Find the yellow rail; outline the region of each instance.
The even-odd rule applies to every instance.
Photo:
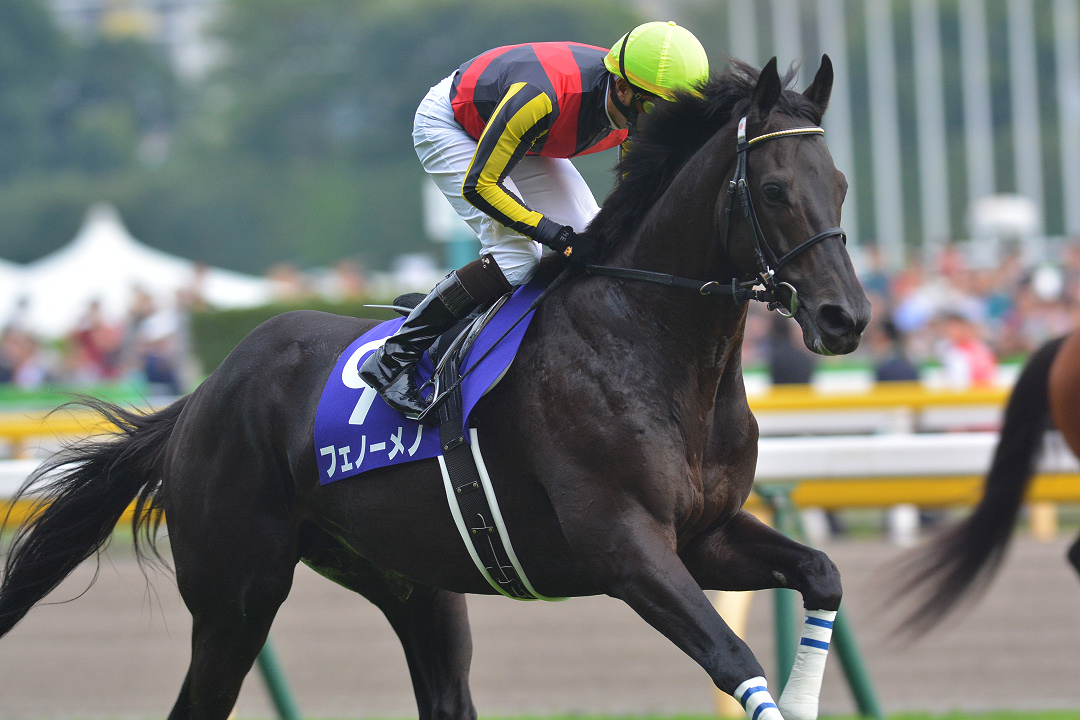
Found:
[[[921,409],[938,406],[1002,405],[1008,396],[1008,388],[979,389],[959,391],[930,389],[917,383],[890,383],[878,385],[869,391],[849,392],[820,392],[806,385],[777,386],[762,394],[753,394],[748,398],[752,409],[761,412],[855,410],[904,408]],[[78,437],[109,429],[109,425],[98,416],[88,411],[72,410],[50,414],[42,412],[26,413],[9,412],[0,414],[0,437],[17,442],[32,438],[49,437]]]
[[[972,389],[966,390],[930,389],[920,383],[882,383],[867,391],[847,392],[821,392],[808,385],[774,386],[766,393],[749,395],[749,403],[753,411],[823,411],[909,408],[916,410],[944,406],[960,406],[1003,405],[1010,392],[1009,388]]]
[[[983,476],[877,477],[833,479],[813,478],[799,480],[793,491],[792,500],[801,507],[818,506],[829,509],[891,506],[900,503],[913,503],[925,507],[972,504],[981,497]],[[752,409],[761,412],[805,412],[903,408],[920,409],[949,406],[1003,405],[1008,396],[1008,388],[958,391],[929,389],[917,383],[881,384],[866,392],[819,392],[808,386],[773,387],[767,393],[751,395],[749,399]],[[85,411],[71,411],[49,415],[0,414],[0,437],[16,442],[43,437],[77,437],[108,430],[109,426],[96,415]],[[1042,474],[1035,479],[1028,498],[1032,501],[1063,502],[1080,502],[1080,474]],[[12,520],[20,519],[27,508],[16,508]]]
[[[821,507],[827,509],[874,508],[910,503],[923,507],[939,507],[976,504],[982,496],[984,476],[879,477],[834,479],[806,479],[794,484],[791,497],[794,504],[800,507]],[[1027,502],[1080,503],[1080,475],[1069,473],[1039,474],[1033,481],[1026,498]]]
[[[44,438],[77,438],[109,431],[113,427],[98,415],[88,411],[81,411],[63,411],[52,413],[39,412],[35,413],[0,413],[0,439],[4,439],[12,443],[14,457],[25,457],[32,441]]]
[[[0,413],[0,437],[15,441],[23,440],[29,438],[82,436],[106,430],[111,426],[97,415],[87,411],[30,414],[26,413]]]
[[[0,523],[7,517],[7,529],[13,529],[31,519],[35,515],[34,501],[26,500],[20,500],[14,503],[0,501]],[[118,522],[116,527],[129,527],[134,514],[134,501],[124,512]]]

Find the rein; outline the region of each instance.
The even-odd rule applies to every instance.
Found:
[[[717,295],[739,303],[751,300],[768,303],[768,308],[789,317],[794,315],[799,306],[798,293],[793,286],[785,282],[776,283],[775,274],[793,259],[821,241],[837,235],[846,245],[846,232],[840,227],[829,228],[809,238],[779,258],[767,242],[753,205],[746,173],[748,150],[757,143],[778,138],[800,135],[825,135],[821,127],[805,127],[782,130],[747,139],[746,134],[747,118],[743,117],[739,120],[737,136],[737,160],[735,173],[727,188],[724,212],[724,231],[722,237],[722,249],[729,254],[729,240],[732,212],[737,200],[752,230],[757,275],[749,279],[741,280],[734,277],[730,283],[695,280],[652,271],[596,265],[585,266],[587,274],[643,281],[661,285],[696,290],[702,295]],[[787,306],[780,300],[778,289],[785,286],[791,294]]]
[[[798,294],[793,286],[785,282],[777,283],[774,278],[776,272],[793,259],[814,245],[830,237],[839,236],[846,243],[846,234],[841,227],[829,228],[811,237],[781,257],[777,257],[766,241],[751,200],[746,174],[747,153],[754,144],[776,138],[799,135],[825,134],[821,127],[793,128],[766,134],[746,140],[746,118],[742,117],[738,126],[737,162],[735,174],[728,186],[725,207],[725,225],[722,240],[724,252],[728,252],[731,213],[737,198],[753,231],[757,275],[743,280],[734,277],[730,283],[697,280],[644,270],[588,264],[584,269],[585,274],[641,281],[683,289],[695,290],[703,296],[720,296],[741,304],[750,300],[768,303],[768,308],[789,317],[799,308]],[[523,315],[478,359],[449,387],[442,391],[437,384],[437,372],[420,389],[435,385],[434,396],[429,405],[417,419],[423,422],[499,344],[509,333],[553,291],[575,273],[569,266],[537,297]],[[782,286],[790,291],[790,299],[786,307],[779,298],[777,290]]]

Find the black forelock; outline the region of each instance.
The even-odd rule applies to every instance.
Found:
[[[658,102],[650,114],[639,116],[639,123],[617,167],[617,182],[587,231],[600,242],[604,254],[622,238],[632,233],[652,206],[665,192],[686,162],[720,129],[738,113],[744,113],[758,80],[759,69],[733,59],[725,72],[713,72],[699,95],[680,91],[671,102]],[[789,87],[797,75],[798,69],[794,64],[780,80],[784,89],[776,109],[785,114],[802,117],[818,126],[823,112],[813,102]]]

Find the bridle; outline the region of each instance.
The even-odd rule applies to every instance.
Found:
[[[747,178],[747,153],[755,144],[778,138],[800,135],[824,135],[824,129],[814,126],[786,129],[746,139],[747,118],[743,117],[739,121],[737,133],[737,157],[735,174],[728,184],[724,210],[724,229],[721,238],[723,251],[730,257],[729,244],[732,212],[737,202],[750,225],[757,273],[752,278],[741,280],[733,278],[730,284],[681,278],[672,275],[634,269],[592,265],[585,267],[589,274],[647,281],[658,284],[697,290],[703,295],[718,295],[730,298],[737,303],[753,300],[768,303],[769,310],[776,310],[787,317],[794,315],[799,306],[798,293],[791,284],[784,282],[776,283],[775,275],[781,268],[813,246],[830,237],[837,236],[846,244],[846,232],[840,227],[828,228],[806,240],[779,258],[767,242],[754,208]],[[780,300],[778,291],[780,287],[786,288],[791,295],[786,305]]]
[[[738,126],[737,162],[734,176],[727,187],[724,213],[723,250],[730,256],[728,251],[731,213],[737,199],[752,229],[757,275],[742,281],[735,278],[728,284],[677,277],[673,275],[635,269],[594,265],[585,265],[585,272],[594,275],[644,281],[667,286],[696,290],[702,295],[727,297],[737,303],[754,300],[768,303],[768,307],[790,318],[798,308],[798,296],[794,287],[787,282],[775,283],[775,273],[794,258],[828,237],[838,236],[846,243],[846,232],[840,227],[829,228],[808,239],[792,250],[778,258],[767,243],[752,203],[746,175],[747,153],[754,144],[777,138],[798,135],[825,134],[821,127],[792,128],[762,135],[746,140],[746,118],[742,117]],[[537,296],[528,308],[481,357],[472,363],[447,390],[440,392],[437,386],[432,402],[419,417],[422,422],[499,344],[507,335],[575,272],[574,267],[568,267]],[[777,290],[781,285],[790,291],[790,300],[787,307],[779,300]],[[435,382],[436,372],[424,387]]]

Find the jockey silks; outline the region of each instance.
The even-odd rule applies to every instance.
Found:
[[[454,75],[449,97],[456,121],[479,143],[461,190],[466,200],[501,224],[534,238],[544,218],[504,187],[504,180],[514,166],[527,154],[564,159],[616,147],[626,139],[627,131],[613,129],[606,108],[610,74],[602,62],[608,50],[578,43],[556,42],[515,45],[493,49],[462,65]]]

